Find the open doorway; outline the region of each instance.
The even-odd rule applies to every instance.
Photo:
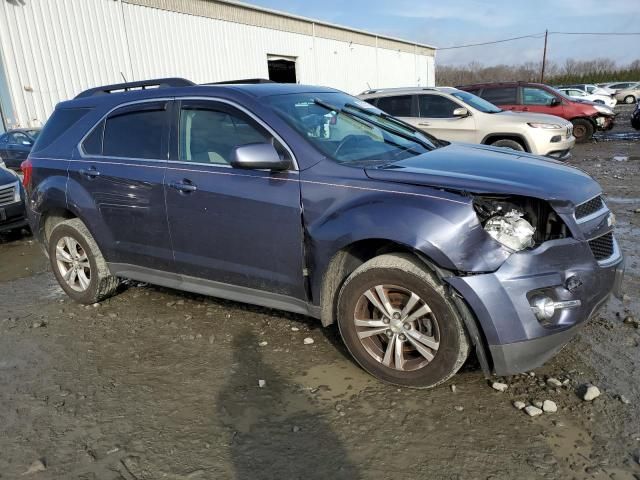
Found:
[[[279,83],[297,83],[296,66],[296,57],[288,57],[273,55],[267,55],[269,80]]]

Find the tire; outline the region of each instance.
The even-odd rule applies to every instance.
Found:
[[[517,151],[526,151],[522,144],[515,140],[507,139],[501,139],[491,143],[491,146],[500,147],[511,149]]]
[[[469,343],[462,319],[442,284],[410,255],[402,254],[386,254],[374,258],[357,268],[346,280],[339,294],[337,323],[343,340],[350,353],[363,369],[378,379],[391,384],[416,388],[431,388],[444,382],[454,375],[464,363],[469,353]],[[400,311],[413,293],[418,297],[417,303],[405,313]],[[386,313],[381,298],[387,298],[392,309]],[[366,295],[373,295],[381,308],[376,308]],[[396,360],[396,352],[400,352],[401,361]],[[371,322],[370,326],[364,326],[362,322]],[[383,296],[378,293],[378,288],[382,288]],[[406,313],[404,317],[396,319],[394,315],[401,316]],[[420,345],[423,355],[415,346]],[[356,326],[356,317],[360,323]]]
[[[633,95],[629,95],[624,98],[624,103],[627,104],[631,104],[635,103],[635,98]]]
[[[592,138],[595,128],[592,122],[586,119],[580,118],[572,120],[574,137],[576,138],[576,143],[584,143],[588,141]]]
[[[50,261],[53,272],[60,285],[67,295],[75,301],[82,304],[92,304],[103,300],[115,294],[120,282],[118,278],[111,275],[104,258],[90,232],[82,221],[76,218],[61,222],[54,226],[50,234],[47,247]],[[69,280],[64,279],[67,272]],[[75,273],[69,273],[75,267]]]

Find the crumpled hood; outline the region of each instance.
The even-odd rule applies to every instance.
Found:
[[[501,148],[457,143],[453,143],[418,156],[397,162],[389,166],[365,169],[366,175],[376,180],[427,186],[482,194],[505,194],[527,196],[562,203],[570,202],[577,205],[601,193],[601,187],[595,180],[581,170],[547,158]]]

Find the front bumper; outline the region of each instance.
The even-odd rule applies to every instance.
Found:
[[[3,232],[20,228],[22,228],[28,225],[24,202],[20,201],[8,205],[0,206],[0,232]]]
[[[564,134],[550,136],[552,138],[546,138],[544,143],[541,142],[539,149],[542,155],[558,160],[564,161],[569,159],[571,156],[571,151],[575,144],[575,137],[570,133],[568,137]],[[560,140],[556,138],[560,136]]]
[[[596,262],[587,242],[568,238],[548,242],[531,251],[519,252],[512,255],[496,272],[462,277],[452,277],[445,279],[465,300],[474,313],[483,332],[493,364],[493,372],[498,375],[510,375],[539,367],[561,349],[577,332],[584,323],[596,313],[614,290],[620,295],[624,266],[623,258],[617,247],[613,256],[605,261]],[[557,311],[551,321],[544,325],[537,319],[531,307],[530,299],[538,292],[543,292],[558,301],[580,300],[580,306]],[[572,277],[580,279],[580,286],[571,291],[566,287],[567,280]]]

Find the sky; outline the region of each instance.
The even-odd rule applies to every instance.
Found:
[[[244,0],[248,3],[285,12],[439,47],[476,43],[551,31],[576,32],[640,32],[640,0],[438,0],[323,0],[319,1],[297,0]],[[548,59],[562,64],[568,58],[586,60],[599,57],[611,59],[622,65],[640,58],[640,36],[569,36],[549,35]],[[525,39],[496,45],[450,50],[442,50],[437,53],[437,63],[441,65],[455,65],[478,61],[486,65],[513,64],[542,60],[543,37]]]

